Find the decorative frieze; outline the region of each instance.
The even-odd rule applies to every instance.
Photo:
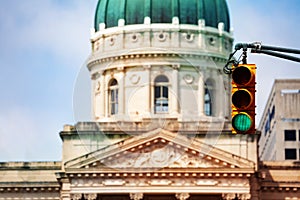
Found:
[[[247,193],[238,194],[232,193],[225,193],[227,194],[222,194],[222,196],[223,200],[236,200],[234,199],[243,200],[249,200],[251,198],[251,194]]]

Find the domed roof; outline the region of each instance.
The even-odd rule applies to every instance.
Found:
[[[226,0],[99,0],[98,3],[95,15],[95,30],[98,31],[100,23],[105,23],[107,28],[118,26],[118,19],[124,19],[126,25],[137,24],[143,24],[145,17],[151,17],[151,23],[172,23],[172,17],[179,17],[179,24],[191,24],[198,25],[198,19],[205,19],[205,26],[218,27],[218,23],[223,22],[225,26],[224,29],[229,32],[230,26],[229,13]]]

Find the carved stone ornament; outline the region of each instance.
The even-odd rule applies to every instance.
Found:
[[[143,199],[143,193],[130,193],[130,199],[133,200],[139,200]]]
[[[179,200],[186,200],[191,196],[187,193],[178,193],[174,196]]]
[[[113,37],[110,37],[109,40],[109,45],[112,46],[115,44],[115,40],[117,40]]]
[[[134,84],[138,84],[138,83],[140,80],[140,76],[139,76],[135,74],[133,74],[130,78],[131,83]]]
[[[134,44],[135,43],[138,42],[140,37],[141,37],[141,34],[139,33],[134,33],[133,35],[132,33],[131,40]]]
[[[97,198],[97,194],[84,194],[84,198],[87,200],[95,200]]]
[[[82,198],[82,194],[71,194],[71,200],[80,200]]]
[[[232,193],[228,193],[226,194],[222,194],[222,199],[225,200],[232,200],[236,198],[236,194]]]
[[[162,42],[166,40],[168,34],[163,32],[161,32],[157,34],[157,37],[160,42]]]
[[[184,33],[183,35],[186,41],[191,42],[194,40],[194,34],[188,33]]]
[[[212,167],[221,167],[217,164],[212,162],[207,161],[206,159],[196,155],[189,154],[171,146],[167,146],[163,148],[154,149],[151,151],[145,152],[141,149],[140,151],[136,152],[127,153],[127,154],[117,159],[110,160],[105,162],[105,165],[110,167],[117,168],[128,168],[132,167],[141,168],[139,167],[146,168],[156,168],[165,167],[182,168],[193,167],[191,168],[199,167],[203,168]]]
[[[251,199],[251,194],[247,193],[245,194],[240,194],[236,195],[238,196],[238,199],[243,200],[247,200]]]
[[[194,77],[192,75],[188,74],[186,74],[183,78],[187,84],[189,84],[193,83],[194,79]]]
[[[100,87],[101,85],[99,81],[98,80],[96,87],[96,92],[99,92],[100,91]]]

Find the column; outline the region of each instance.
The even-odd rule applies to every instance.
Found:
[[[119,90],[119,108],[118,113],[119,113],[118,115],[122,117],[124,116],[125,112],[124,113],[125,109],[125,105],[126,107],[125,100],[125,74],[123,66],[122,68],[118,69],[122,71],[118,72],[120,73]]]
[[[62,187],[61,185],[60,198],[62,200],[70,200],[71,198],[70,194],[70,190],[71,186],[69,180],[65,175],[64,173],[64,177],[60,180]]]
[[[100,118],[104,118],[105,116],[105,91],[106,93],[105,88],[105,77],[103,73],[102,72],[100,79],[100,102],[96,102],[99,103],[100,111]]]
[[[217,82],[218,86],[215,88],[217,89],[216,94],[217,101],[219,102],[218,105],[218,110],[217,110],[219,118],[220,117],[224,117],[225,111],[225,109],[229,106],[227,105],[226,104],[227,100],[226,102],[227,97],[224,95],[226,94],[225,87],[222,74],[221,73],[221,72],[216,71],[217,76],[215,77],[218,77]]]
[[[145,97],[146,104],[147,106],[145,110],[146,112],[147,117],[151,117],[151,101],[152,103],[151,98],[152,100],[151,95],[151,65],[144,65],[143,68],[145,69],[146,73],[145,73],[146,78],[145,82],[146,86],[145,84],[146,90],[147,91],[146,98]]]
[[[101,85],[99,77],[102,76],[97,72],[91,76],[92,84],[92,103],[92,117],[96,120],[100,118],[101,106],[100,102],[101,100]]]
[[[173,67],[172,80],[171,85],[172,83],[173,95],[171,95],[172,99],[171,100],[172,109],[171,114],[177,115],[178,117],[179,109],[179,104],[178,106],[179,98],[179,91],[178,74],[178,70],[180,67],[180,65],[179,64],[175,64],[171,67]]]
[[[203,116],[204,114],[204,77],[202,72],[201,71],[199,75],[198,88],[198,110],[199,116]]]

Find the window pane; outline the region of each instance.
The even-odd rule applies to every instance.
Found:
[[[208,89],[205,89],[205,96],[204,97],[205,101],[210,101],[210,97]]]
[[[161,76],[157,76],[155,79],[155,83],[166,82],[168,82],[168,78],[166,76],[160,75]]]
[[[297,159],[296,150],[297,149],[285,149],[285,159],[288,160],[293,160]]]
[[[116,113],[115,110],[115,104],[113,102],[111,105],[111,114],[115,114]]]
[[[118,113],[118,103],[116,103],[115,106],[115,114]]]
[[[204,111],[207,116],[211,116],[212,115],[211,98],[209,92],[209,91],[206,87],[205,89],[204,104]]]
[[[115,102],[118,102],[118,89],[116,89],[115,92]]]
[[[286,141],[296,141],[296,130],[285,130],[284,134],[285,140]]]
[[[111,100],[113,103],[115,98],[114,91],[115,90],[111,90]]]
[[[159,86],[155,86],[155,98],[159,98],[160,96],[161,87]]]
[[[116,80],[117,79],[113,79],[110,84],[110,86],[114,86],[118,84]]]
[[[168,88],[164,86],[163,89],[163,97],[169,98],[168,97]]]

